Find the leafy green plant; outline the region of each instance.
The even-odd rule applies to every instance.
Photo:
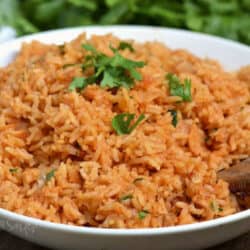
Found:
[[[33,24],[26,19],[20,9],[20,5],[18,1],[16,0],[1,0],[0,3],[0,27],[3,26],[10,26],[14,28],[17,32],[18,36],[19,35],[30,33],[37,32],[38,30]]]
[[[53,29],[63,27],[99,24],[138,24],[155,25],[171,27],[188,29],[222,36],[250,44],[250,0],[180,0],[176,1],[168,0],[125,0],[48,0],[0,0],[0,26],[4,24],[8,24],[16,28],[19,34],[24,34],[33,32],[40,30]]]

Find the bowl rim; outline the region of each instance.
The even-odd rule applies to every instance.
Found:
[[[32,226],[47,229],[80,234],[116,236],[145,236],[154,235],[177,234],[202,230],[238,222],[242,220],[250,219],[250,209],[236,213],[231,215],[202,222],[199,222],[191,224],[171,226],[167,227],[153,228],[118,229],[77,226],[52,222],[39,219],[12,212],[2,208],[0,208],[0,220],[14,221],[22,224],[23,223]],[[250,47],[241,43],[212,35],[179,29],[141,25],[106,25],[102,26],[94,25],[92,26],[85,26],[79,27],[58,29],[41,32],[13,39],[0,44],[0,49],[11,46],[19,46],[25,41],[38,40],[47,36],[48,35],[56,35],[57,33],[70,32],[74,32],[79,33],[103,29],[107,30],[107,33],[112,33],[112,29],[122,29],[126,31],[133,30],[153,31],[168,32],[175,34],[179,34],[191,36],[198,38],[210,39],[210,40],[232,46],[237,47],[237,49],[246,50],[250,53]]]
[[[171,226],[168,227],[150,228],[120,229],[106,228],[88,227],[71,225],[47,221],[35,218],[9,211],[5,209],[0,208],[0,221],[3,217],[3,220],[6,219],[10,222],[11,221],[15,221],[16,223],[25,224],[29,226],[33,226],[35,228],[40,228],[59,231],[64,232],[70,232],[76,234],[100,235],[113,236],[138,236],[161,235],[165,235],[180,234],[188,232],[192,232],[201,231],[213,228],[222,226],[228,224],[232,224],[243,220],[250,219],[250,210],[241,211],[235,214],[207,221],[190,224]]]
[[[223,43],[226,45],[230,45],[242,50],[242,49],[250,51],[250,46],[249,46],[238,41],[228,39],[211,34],[203,33],[200,32],[181,29],[164,27],[148,25],[90,25],[86,26],[82,26],[56,29],[39,32],[35,33],[14,38],[10,40],[0,43],[0,47],[10,46],[13,44],[20,44],[23,42],[34,40],[59,33],[66,32],[77,32],[75,33],[87,32],[91,30],[101,30],[99,29],[107,30],[106,34],[112,33],[114,29],[123,29],[124,31],[131,30],[137,30],[138,32],[142,31],[161,32],[169,32],[174,35],[180,33],[178,34],[183,34],[197,38],[200,38],[212,40],[215,42]]]

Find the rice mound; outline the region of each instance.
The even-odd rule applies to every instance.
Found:
[[[82,34],[76,39],[61,46],[43,44],[37,41],[23,44],[21,51],[13,62],[6,67],[0,69],[0,207],[21,214],[53,222],[83,226],[114,228],[164,227],[199,222],[229,215],[240,210],[235,198],[230,192],[227,183],[217,178],[217,172],[250,155],[250,67],[246,67],[238,72],[225,72],[218,62],[208,59],[201,59],[184,50],[172,50],[157,41],[141,44],[133,42],[135,53],[125,50],[121,52],[124,57],[147,62],[145,66],[139,70],[143,77],[142,81],[138,81],[132,89],[119,88],[116,93],[96,85],[87,86],[81,93],[68,91],[69,84],[74,77],[84,75],[79,66],[65,67],[64,65],[82,62],[87,52],[80,46],[87,41],[86,34]],[[170,96],[165,79],[166,72],[172,72],[182,79],[189,78],[192,82],[192,102],[177,102],[176,96]],[[111,125],[112,118],[117,114],[125,112],[138,115],[144,113],[147,117],[130,135],[117,135]],[[105,36],[92,36],[88,42],[107,55],[113,55],[108,45],[118,46],[120,40],[110,34]],[[178,127],[173,127],[170,109],[178,110]],[[51,169],[55,169],[54,177],[46,182],[45,176]],[[121,198],[130,195],[129,199]]]

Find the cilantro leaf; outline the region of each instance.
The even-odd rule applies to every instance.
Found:
[[[115,51],[115,54],[110,63],[111,66],[116,67],[120,67],[124,69],[130,70],[136,68],[136,67],[141,68],[145,65],[145,63],[141,61],[133,61],[123,57],[118,51]],[[139,80],[141,79],[136,79]]]
[[[114,76],[115,72],[112,71],[112,68],[109,69],[107,69],[104,73],[103,80],[102,78],[101,84],[103,87],[107,87],[106,86],[111,88],[116,87],[117,83],[115,80],[117,79]]]
[[[178,96],[182,98],[182,101],[188,102],[192,101],[191,90],[191,82],[189,79],[185,79],[184,82],[185,83],[181,83],[179,78],[175,75],[171,73],[168,73],[166,76],[168,82],[170,94],[172,96]]]
[[[133,87],[134,83],[132,78],[129,76],[123,74],[123,69],[117,68],[107,67],[104,73],[104,75],[102,80],[100,83],[101,87],[107,87],[112,88],[120,86],[122,86],[128,89],[132,87]]]
[[[90,51],[96,53],[97,53],[96,49],[90,44],[82,44],[82,48],[83,48],[88,51]]]
[[[175,128],[176,127],[178,122],[177,111],[172,109],[173,110],[169,110],[167,111],[171,114],[172,118],[172,124]]]
[[[64,43],[62,44],[57,45],[57,47],[61,55],[65,54],[65,44]]]
[[[56,169],[52,169],[51,171],[47,173],[45,178],[46,182],[48,182],[54,177]]]
[[[225,210],[221,207],[219,207],[218,210],[219,212],[223,212]]]
[[[97,51],[92,45],[88,44],[83,44],[82,47],[90,53],[85,57],[85,61],[81,66],[83,71],[90,67],[94,67],[94,74],[89,77],[80,77],[74,79],[69,86],[69,90],[72,91],[77,89],[80,90],[84,89],[87,85],[95,83],[100,85],[102,87],[114,88],[115,87],[124,87],[129,89],[135,85],[135,80],[139,81],[142,80],[142,75],[135,69],[143,67],[145,63],[141,61],[134,61],[123,57],[116,48],[110,47],[114,54],[112,57],[108,57],[108,56],[102,53]]]
[[[69,87],[70,92],[71,91],[74,91],[76,89],[80,89],[80,90],[84,89],[87,85],[92,84],[96,81],[96,78],[94,77],[87,77],[89,78],[81,77],[78,77],[74,78]]]
[[[129,134],[134,130],[145,117],[145,115],[143,114],[141,114],[133,125],[131,127],[131,123],[135,116],[135,114],[123,113],[115,116],[112,120],[112,126],[117,133],[118,135]]]
[[[192,101],[191,88],[191,80],[189,79],[184,79],[184,83],[183,94],[183,100],[186,101]]]
[[[137,177],[139,178],[134,179],[133,183],[136,184],[138,182],[142,181],[144,179],[141,177]]]
[[[69,64],[65,64],[61,67],[63,67],[63,69],[67,69],[65,68],[76,66],[80,64],[78,63],[67,63]]]
[[[12,173],[14,173],[18,172],[18,168],[11,168],[8,170]]]
[[[118,50],[123,50],[128,49],[131,51],[129,52],[134,52],[135,50],[131,44],[127,42],[123,41],[121,41],[119,45]]]
[[[212,211],[216,213],[221,212],[223,212],[223,208],[219,206],[217,202],[214,200],[210,202],[210,207]]]
[[[149,211],[145,210],[140,211],[138,212],[138,216],[140,220],[144,219],[147,215],[148,213],[149,215]]]
[[[133,198],[133,195],[131,194],[127,194],[129,195],[122,196],[120,199],[120,201],[123,201],[128,200]]]

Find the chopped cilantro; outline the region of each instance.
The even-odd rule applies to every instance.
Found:
[[[142,113],[131,127],[131,123],[134,118],[135,118],[135,114],[123,113],[115,116],[112,120],[112,126],[117,133],[118,135],[129,134],[135,129],[138,125],[145,117],[144,113],[143,115]]]
[[[172,118],[172,124],[175,128],[176,127],[178,122],[177,111],[175,110],[169,110],[167,111],[171,114]]]
[[[46,179],[45,177],[46,182],[50,181],[54,176],[55,175],[55,171],[57,170],[53,169],[51,171],[46,174]]]
[[[120,201],[123,201],[128,200],[133,198],[133,195],[131,194],[127,194],[129,195],[122,196],[120,199]]]
[[[65,64],[61,67],[64,69],[68,68],[69,67],[80,65],[82,64],[76,63],[67,63],[69,64]]]
[[[87,85],[96,83],[103,87],[113,88],[116,87],[124,87],[129,89],[134,86],[135,80],[139,81],[142,80],[142,75],[135,69],[143,67],[145,63],[141,61],[134,61],[126,58],[122,56],[116,48],[110,47],[114,54],[112,57],[108,57],[108,56],[102,53],[97,51],[92,45],[88,44],[83,44],[82,47],[86,50],[90,52],[85,58],[85,62],[81,66],[84,72],[87,68],[94,67],[94,75],[87,77],[79,77],[75,81],[76,77],[70,84],[69,89],[71,91],[78,89],[80,90],[84,89]]]
[[[224,211],[223,210],[223,208],[219,207],[218,210],[220,212]]]
[[[148,214],[150,213],[146,210],[141,210],[143,211],[139,211],[138,214],[139,219],[141,219],[141,220],[145,218],[147,215]]]
[[[166,76],[168,82],[170,94],[172,96],[178,96],[182,98],[182,101],[188,102],[192,101],[191,90],[191,82],[189,79],[185,79],[184,82],[185,83],[181,83],[179,78],[175,75],[171,73],[168,73]]]
[[[59,45],[58,46],[58,47],[60,54],[64,54],[65,52],[65,44],[61,44]]]
[[[212,210],[213,211],[216,213],[224,211],[222,210],[224,209],[220,207],[216,201],[211,201],[210,203],[210,207]]]
[[[12,173],[16,173],[18,170],[18,168],[11,168],[8,170]]]
[[[128,49],[131,51],[129,52],[134,52],[135,51],[133,47],[130,43],[122,41],[121,41],[119,45],[118,50],[123,50]]]
[[[69,87],[70,92],[71,91],[74,91],[76,89],[83,89],[89,84],[91,84],[93,79],[91,78],[93,77],[84,78],[86,77],[75,77],[71,83]]]
[[[210,207],[212,211],[216,211],[216,205],[214,201],[211,201],[210,203]]]
[[[141,177],[136,178],[133,182],[135,184],[138,182],[142,181],[144,179]]]
[[[90,44],[82,44],[82,48],[83,48],[88,51],[90,51],[96,54],[97,52],[95,48]]]

